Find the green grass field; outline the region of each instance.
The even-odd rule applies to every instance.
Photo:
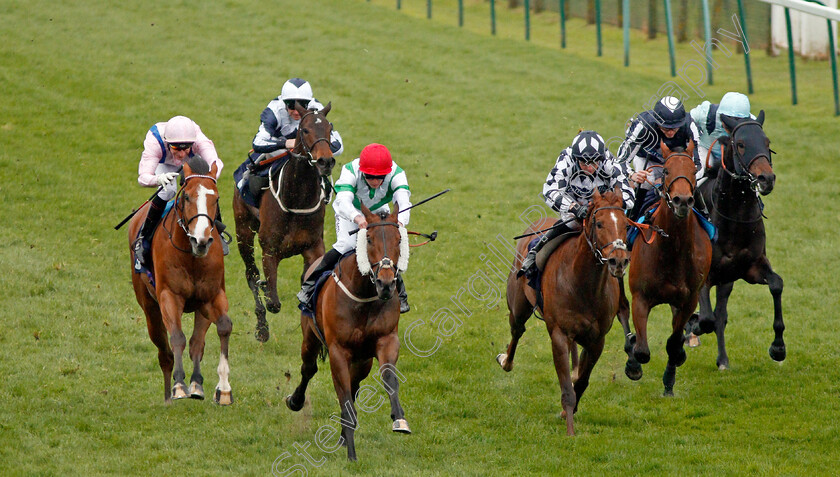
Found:
[[[123,3],[90,0],[59,2],[9,0],[0,5],[0,219],[0,475],[111,474],[263,475],[299,466],[312,475],[501,475],[590,474],[830,475],[840,463],[840,389],[837,363],[838,247],[837,130],[828,63],[798,61],[799,105],[791,106],[786,60],[755,51],[753,108],[766,110],[765,128],[772,142],[778,184],[766,201],[769,258],[784,280],[787,360],[777,365],[766,353],[772,339],[772,300],[766,287],[737,284],[729,305],[728,347],[732,369],[717,371],[715,338],[706,336],[678,372],[674,398],[661,397],[670,320],[664,306],[656,309],[650,324],[652,359],[639,383],[625,378],[621,328],[615,325],[576,417],[577,438],[566,437],[548,338],[540,321],[530,321],[512,373],[503,373],[494,360],[509,338],[503,283],[480,281],[489,271],[489,247],[522,231],[521,213],[540,201],[542,183],[555,158],[580,128],[593,128],[606,137],[623,135],[624,124],[669,81],[666,41],[633,33],[631,67],[622,67],[621,30],[604,28],[604,57],[595,57],[595,27],[569,22],[569,49],[560,51],[556,14],[534,15],[530,43],[523,41],[522,14],[499,5],[498,35],[491,37],[487,2],[467,0],[464,28],[457,28],[456,0],[436,1],[433,21],[425,19],[425,1],[404,1],[400,12],[391,0],[344,0]],[[151,124],[181,113],[198,121],[226,164],[220,184],[224,215],[231,227],[232,173],[250,147],[261,110],[291,75],[309,79],[320,100],[333,102],[332,120],[346,142],[339,164],[350,162],[368,142],[384,142],[408,174],[415,201],[448,187],[452,192],[413,211],[411,229],[441,233],[435,244],[414,250],[406,281],[414,310],[402,318],[401,331],[411,328],[412,352],[404,341],[399,367],[406,379],[399,391],[413,435],[392,434],[387,404],[374,413],[360,413],[356,441],[359,463],[347,463],[343,449],[331,454],[315,449],[315,435],[339,409],[326,363],[312,381],[305,410],[293,414],[282,402],[299,380],[299,319],[294,300],[301,264],[299,257],[281,264],[278,283],[284,310],[268,317],[273,337],[263,345],[254,339],[253,303],[236,249],[226,258],[227,288],[234,325],[230,355],[234,405],[223,409],[207,401],[180,401],[165,407],[156,355],[131,287],[126,231],[112,227],[152,193],[136,185],[136,173],[144,135]],[[700,88],[715,103],[726,90],[745,90],[743,58],[716,53],[715,85]],[[211,328],[204,363],[207,390],[215,387],[219,339]],[[452,309],[461,326],[441,329],[430,320],[443,306]],[[678,45],[678,66],[699,57],[688,45]],[[325,241],[334,239],[330,207]],[[688,88],[691,107],[704,99]],[[296,453],[307,445],[311,461]]]

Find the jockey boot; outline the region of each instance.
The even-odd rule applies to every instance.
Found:
[[[334,249],[330,249],[322,258],[321,262],[318,265],[306,279],[303,283],[300,290],[297,295],[298,300],[303,304],[308,303],[314,290],[317,281],[324,272],[332,270],[338,262],[342,255],[342,253]]]
[[[220,209],[217,202],[217,207],[216,218],[214,221],[214,225],[218,232],[219,232],[222,243],[223,255],[226,256],[230,253],[229,244],[233,240],[229,233],[225,232],[226,226],[222,221]]]
[[[406,313],[410,311],[410,306],[407,300],[407,295],[405,287],[404,282],[401,276],[398,276],[396,285],[398,290],[398,294],[400,303],[400,313],[402,314]]]
[[[571,230],[565,225],[555,225],[543,234],[539,241],[535,244],[534,248],[530,250],[523,261],[521,269],[517,273],[517,277],[525,276],[530,279],[537,270],[536,267],[536,257],[538,252],[543,248],[545,244],[562,234]]]
[[[166,206],[167,201],[156,195],[151,201],[148,213],[137,239],[134,244],[135,260],[144,265],[148,264],[151,251],[151,245],[150,240],[162,216]]]

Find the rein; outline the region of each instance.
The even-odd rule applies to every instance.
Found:
[[[611,247],[606,253],[607,256],[615,250],[627,250],[627,246],[621,238],[617,239],[598,248],[595,236],[595,216],[599,211],[613,209],[623,211],[622,207],[612,206],[596,208],[584,221],[584,228],[587,228],[587,220],[589,232],[583,234],[586,241],[593,253],[600,266],[604,264],[608,261],[604,257],[603,248]],[[592,218],[590,222],[589,217]]]
[[[670,192],[671,187],[677,180],[684,179],[689,183],[690,189],[690,194],[693,195],[697,184],[692,183],[691,178],[684,175],[679,175],[668,182],[670,183],[665,184],[660,194],[665,197],[666,203],[671,210],[674,211],[673,201]],[[685,157],[693,161],[693,157],[686,153],[676,152],[668,156],[671,157],[678,156]]]
[[[379,222],[368,225],[368,229],[358,229],[365,230],[365,234],[357,233],[356,260],[361,276],[368,276],[372,284],[375,284],[378,274],[381,270],[395,268],[395,278],[407,269],[408,261],[408,233],[404,227],[395,222]],[[370,264],[366,253],[367,237],[368,230],[380,226],[392,226],[397,227],[400,233],[400,258],[396,263],[389,257],[385,237],[385,230],[381,229],[384,249],[383,258],[374,264]],[[333,278],[341,290],[350,298],[359,303],[367,303],[379,300],[377,295],[366,298],[361,298],[352,293],[342,281],[341,277],[333,273]]]
[[[184,185],[181,186],[176,194],[175,201],[175,205],[174,209],[178,216],[177,223],[183,230],[188,237],[191,237],[188,228],[190,223],[200,217],[205,217],[209,220],[211,232],[215,227],[215,219],[208,214],[199,213],[184,221],[184,205],[181,198],[184,194],[186,184],[190,179],[197,178],[210,179],[215,185],[217,181],[214,177],[207,175],[199,175],[197,174],[188,176],[184,180]],[[193,254],[191,249],[182,249],[174,242],[171,230],[167,229],[164,222],[162,225],[168,236],[170,242],[175,249],[185,253]]]

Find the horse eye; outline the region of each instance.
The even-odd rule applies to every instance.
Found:
[[[739,142],[738,144],[737,142],[737,147],[740,149],[744,149],[744,144],[743,142]]]
[[[302,128],[302,132],[305,134],[308,134],[309,132],[310,131],[306,128]]]
[[[596,222],[595,224],[596,228],[600,229],[603,228],[603,224],[600,222]]]

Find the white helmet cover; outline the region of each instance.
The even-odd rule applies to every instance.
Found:
[[[190,119],[184,116],[175,116],[166,123],[163,139],[168,143],[194,143],[196,140],[196,127],[194,122]]]
[[[723,97],[719,105],[718,113],[732,117],[742,118],[746,118],[750,117],[750,103],[748,97],[742,93],[732,92],[727,92]]]
[[[308,100],[310,101],[314,99],[312,89],[308,82],[299,78],[292,78],[284,83],[279,99],[282,100]]]

